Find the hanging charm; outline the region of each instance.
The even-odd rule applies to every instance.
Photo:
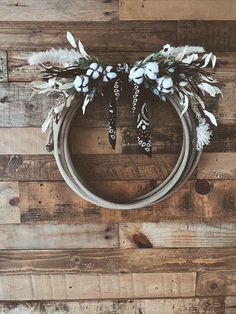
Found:
[[[150,157],[152,156],[151,140],[150,135],[150,126],[149,121],[147,115],[147,105],[142,94],[142,90],[141,92],[140,87],[138,84],[134,83],[133,86],[133,91],[132,110],[136,120],[136,125],[138,132],[138,144],[146,155]]]
[[[120,83],[118,79],[114,84],[113,87],[112,95],[111,99],[109,103],[109,110],[108,129],[108,133],[109,141],[113,149],[115,149],[116,143],[116,116],[118,100],[119,100],[121,91],[120,88]]]

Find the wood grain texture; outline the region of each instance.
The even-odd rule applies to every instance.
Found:
[[[173,21],[148,22],[140,24],[139,22],[101,22],[59,22],[31,22],[27,21],[17,22],[0,21],[0,46],[2,50],[42,50],[54,48],[70,47],[66,37],[66,31],[69,31],[82,41],[88,52],[93,51],[141,51],[139,50],[154,51],[153,47],[161,47],[168,42],[176,45],[177,34],[176,30],[177,22]],[[222,46],[221,51],[227,51]]]
[[[150,243],[151,247],[191,247],[234,247],[236,238],[236,226],[232,224],[221,224],[217,225],[201,224],[185,224],[149,223],[131,224],[121,224],[119,230],[120,248],[134,248],[140,246],[143,241]]]
[[[143,313],[152,314],[177,314],[181,313],[196,314],[222,314],[224,309],[224,302],[223,298],[193,298],[175,299],[145,299],[121,301],[122,300],[100,301],[82,301],[66,302],[62,301],[58,302],[25,302],[19,303],[15,302],[10,304],[6,302],[0,302],[0,313],[17,314],[31,314],[29,313],[40,314],[44,313],[51,314],[59,313],[62,314],[79,314],[77,313],[89,314],[93,313],[100,314],[108,313],[115,314],[145,314]]]
[[[163,180],[172,170],[177,158],[176,154],[154,154],[151,159],[147,159],[142,155],[125,155],[121,154],[113,155],[105,154],[107,155],[72,155],[75,167],[86,180],[92,179],[97,181],[128,180]],[[51,155],[0,155],[0,181],[59,181],[63,180],[60,174],[53,156]],[[190,179],[204,179],[208,180],[217,179],[236,179],[235,153],[203,153],[197,168]],[[109,163],[109,168],[106,167]]]
[[[213,51],[217,51],[236,52],[236,22],[234,21],[180,21],[178,22],[177,37],[177,41],[179,46],[184,44],[189,45],[194,45],[203,46],[207,50]]]
[[[52,300],[67,299],[71,300],[78,299],[107,299],[118,298],[122,299],[137,298],[149,298],[172,297],[191,297],[195,295],[195,287],[196,273],[187,273],[137,274],[75,274],[23,275],[11,275],[1,276],[0,293],[0,300]],[[11,290],[14,285],[14,292]]]
[[[236,20],[236,9],[234,0],[224,0],[224,5],[222,6],[222,0],[214,0],[214,6],[211,0],[198,1],[192,0],[131,0],[120,0],[119,5],[119,16],[120,20],[137,20],[141,21],[146,20]]]
[[[236,296],[229,296],[225,298],[225,314],[234,314],[236,309]]]
[[[235,206],[236,184],[235,180],[209,181],[203,179],[186,183],[181,189],[168,199],[153,206],[137,210],[121,211],[123,210],[111,210],[98,207],[83,200],[70,190],[64,182],[20,182],[20,197],[21,219],[24,222],[44,222],[51,221],[59,223],[92,222],[156,222],[160,221],[191,222],[205,222],[207,223],[236,222]],[[103,182],[89,182],[90,186],[103,193],[105,197],[109,196],[117,201],[121,201],[121,194],[123,199],[129,199],[154,188],[155,184],[154,180],[142,180],[129,182],[123,181]]]
[[[47,21],[65,21],[69,22],[74,21],[109,21],[117,17],[118,13],[118,2],[115,0],[108,1],[98,0],[74,1],[74,0],[65,1],[61,0],[54,1],[46,0],[41,0],[40,2],[36,0],[22,0],[18,3],[10,0],[3,0],[1,2],[0,21],[20,21],[24,22],[29,21],[41,21],[39,22]]]
[[[18,182],[0,182],[0,224],[17,223],[21,222],[20,221],[20,216],[19,197],[19,187]]]
[[[36,80],[42,77],[42,68],[39,66],[35,66],[33,67],[28,64],[27,60],[30,55],[34,51],[8,51],[8,74],[10,82],[26,82]],[[143,51],[131,52],[121,52],[123,51],[115,52],[94,52],[98,58],[110,63],[117,63],[123,61],[133,63],[137,60],[144,59],[149,53],[144,50]],[[214,51],[217,56],[217,61],[216,66],[214,70],[216,73],[235,72],[236,64],[236,52],[220,52]],[[2,53],[5,54],[4,50]]]
[[[1,225],[0,232],[0,249],[41,249],[64,248],[108,248],[117,247],[118,243],[118,230],[116,224],[76,224],[68,226],[69,225],[44,224],[38,225],[11,224],[7,225]]]
[[[71,132],[71,145],[73,154],[118,154],[122,153],[127,154],[140,154],[140,149],[137,143],[137,133],[135,127],[123,128],[117,128],[117,136],[116,149],[113,150],[108,140],[108,132],[107,128],[79,128],[75,127]],[[12,155],[18,154],[23,155],[48,154],[45,148],[46,134],[42,134],[40,128],[0,128],[0,144],[1,154]],[[154,154],[159,153],[179,153],[181,147],[182,137],[182,131],[180,127],[171,127],[162,126],[152,128],[151,132],[152,138],[152,149]],[[205,147],[205,152],[234,152],[236,149],[236,126],[232,125],[224,126],[218,125],[220,126],[214,128],[214,135],[212,139],[211,144]]]
[[[234,271],[229,272],[225,271],[226,272],[222,271],[223,272],[206,272],[198,273],[197,280],[196,291],[196,295],[201,296],[211,296],[222,295],[220,296],[227,295],[236,295],[236,272]]]
[[[55,98],[44,95],[37,95],[31,99],[32,90],[27,83],[21,82],[10,83],[12,84],[6,84],[2,83],[0,86],[0,109],[1,127],[40,127],[47,115],[48,110],[55,102]],[[224,125],[235,125],[236,110],[234,104],[234,100],[236,97],[236,74],[229,71],[224,73],[224,67],[221,72],[216,73],[216,78],[220,81],[221,87],[224,97],[219,99],[213,98],[206,99],[208,109],[215,114],[219,124]],[[99,97],[87,107],[85,116],[84,117],[79,109],[75,124],[84,127],[103,127],[107,125],[108,115],[108,105],[105,97]],[[168,102],[160,102],[157,97],[154,99],[150,99],[149,106],[149,114],[151,126],[159,125],[157,121],[162,121],[161,126],[181,125],[179,119],[175,111]],[[128,95],[124,94],[119,104],[118,113],[117,125],[122,127],[125,126],[134,126],[134,120],[131,109],[131,101]]]
[[[107,250],[101,249],[95,249],[37,250],[1,250],[0,255],[0,274],[6,274],[65,273],[133,273],[191,272],[218,271],[236,271],[236,248],[163,248],[159,249],[147,248],[143,246],[143,248],[122,250],[118,249],[112,249]]]

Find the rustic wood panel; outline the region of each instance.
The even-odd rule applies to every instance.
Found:
[[[236,248],[180,248],[154,249],[147,246],[142,241],[143,248],[122,250],[118,249],[111,249],[107,250],[101,249],[93,249],[87,250],[83,249],[49,250],[2,250],[0,253],[0,274],[17,274],[50,273],[111,273],[144,273],[167,272],[194,272],[231,270],[236,271]]]
[[[222,295],[220,296],[227,295],[236,295],[236,273],[235,271],[227,272],[221,271],[223,272],[206,272],[198,273],[197,277],[196,294],[196,295],[201,296],[211,296]]]
[[[227,298],[226,296],[225,303],[225,314],[234,314],[236,309],[236,296],[228,296]]]
[[[18,223],[20,222],[20,218],[19,197],[19,187],[17,182],[0,182],[0,200],[1,198],[0,207],[0,224],[14,223]]]
[[[0,249],[41,249],[64,248],[108,248],[117,247],[118,243],[118,235],[117,237],[118,230],[116,224],[78,224],[68,225],[44,224],[38,225],[10,224],[8,225],[1,225],[0,232]]]
[[[32,22],[25,21],[19,22],[14,22],[0,21],[0,46],[2,50],[44,50],[53,47],[57,48],[64,47],[70,47],[66,37],[67,30],[76,35],[77,39],[81,40],[85,46],[88,52],[93,50],[100,51],[138,51],[142,50],[151,51],[155,50],[155,46],[159,47],[169,42],[175,45],[177,37],[176,28],[178,22],[172,21],[148,22],[144,23],[134,22],[90,22]],[[221,51],[227,51],[226,47],[221,47]]]
[[[40,95],[30,98],[32,90],[27,83],[19,82],[8,84],[0,83],[0,115],[2,127],[28,127],[30,126],[37,127],[41,126],[45,118],[50,107],[54,104],[55,100],[53,97],[47,97],[44,95]],[[234,104],[234,100],[236,97],[235,87],[236,83],[236,73],[228,72],[218,72],[216,78],[221,82],[221,86],[224,97],[219,99],[207,99],[207,103],[209,110],[215,114],[219,123],[225,125],[231,125],[235,124],[236,110]],[[85,127],[99,127],[107,125],[108,113],[106,98],[100,97],[88,106],[85,117],[79,111],[75,124]],[[158,125],[158,121],[162,121],[161,125],[165,126],[176,125],[180,124],[179,119],[172,106],[165,102],[160,102],[156,97],[154,103],[154,99],[150,100],[149,113],[151,125]],[[117,126],[129,126],[134,125],[134,121],[128,96],[126,94],[119,104]]]
[[[207,50],[215,51],[219,51],[236,52],[236,22],[234,21],[180,21],[179,20],[178,25],[177,34],[178,32],[177,38],[178,44],[197,45],[203,46]]]
[[[119,298],[123,299],[136,298],[143,298],[178,297],[182,296],[187,297],[191,297],[195,295],[195,287],[196,273],[175,273],[149,274],[75,274],[25,275],[11,275],[1,276],[0,291],[0,300],[50,300],[67,299],[71,300],[76,299],[104,299]],[[14,291],[11,289],[14,285]]]
[[[17,313],[25,314],[29,314],[32,310],[34,314],[40,314],[45,312],[48,314],[53,314],[57,313],[64,314],[70,313],[71,314],[79,314],[77,313],[89,314],[93,313],[100,314],[109,313],[116,314],[114,313],[129,314],[142,314],[146,313],[151,314],[171,314],[185,313],[194,314],[222,314],[224,310],[224,302],[223,298],[193,298],[175,299],[147,299],[120,301],[122,300],[100,301],[91,301],[69,302],[41,302],[7,303],[0,303],[0,313],[19,314]]]
[[[112,210],[101,208],[87,202],[80,198],[73,192],[69,188],[64,182],[20,182],[20,196],[21,218],[23,222],[44,222],[51,221],[61,223],[90,222],[156,222],[160,221],[199,222],[236,222],[235,208],[236,182],[233,180],[214,181],[198,180],[196,182],[192,181],[187,182],[181,189],[172,196],[164,201],[149,207],[137,210],[121,211],[123,210]],[[97,190],[102,191],[105,196],[112,196],[116,200],[121,201],[121,198],[128,198],[136,196],[154,187],[156,183],[152,180],[148,181],[143,180],[128,182],[124,181],[102,182],[98,183],[88,182]]]
[[[137,133],[135,127],[125,128],[117,128],[117,138],[116,149],[113,150],[108,140],[108,133],[107,128],[74,128],[71,132],[73,135],[71,144],[73,154],[118,154],[122,153],[129,154],[134,154],[141,153],[137,143]],[[2,155],[17,154],[24,155],[47,154],[45,147],[46,135],[41,133],[41,128],[0,128],[0,147]],[[152,128],[152,145],[153,153],[179,153],[182,139],[181,128],[179,127],[170,127],[163,126]],[[205,147],[205,151],[210,152],[234,152],[236,149],[236,131],[235,133],[236,126],[232,125],[226,126],[219,125],[221,126],[214,127],[214,134],[210,145]]]
[[[236,238],[236,226],[232,224],[222,224],[216,225],[202,224],[182,224],[174,223],[176,224],[158,223],[145,223],[135,224],[131,223],[129,224],[121,224],[119,230],[119,239],[121,248],[134,248],[138,246],[140,242],[145,241],[149,243],[151,247],[223,247],[234,247]]]
[[[119,16],[120,20],[141,20],[139,21],[148,20],[236,20],[236,9],[234,0],[224,0],[224,4],[222,7],[222,0],[214,0],[214,6],[211,0],[198,1],[192,0],[144,0],[120,0],[119,5]]]
[[[65,21],[69,22],[74,21],[109,21],[117,17],[118,13],[118,2],[114,0],[109,1],[97,0],[75,1],[71,0],[65,2],[64,0],[41,0],[40,2],[36,0],[22,0],[18,3],[10,0],[1,0],[0,21],[20,21],[24,22],[29,21],[41,21],[39,22],[47,21]]]
[[[92,178],[97,181],[112,180],[139,180],[148,179],[163,180],[171,171],[176,161],[177,155],[173,154],[154,154],[150,160],[141,155],[121,155],[123,154],[111,155],[107,154],[105,155],[73,155],[73,162],[76,168],[79,169],[81,175],[88,180]],[[0,155],[0,181],[59,181],[63,180],[60,174],[53,156],[51,155]],[[193,179],[204,179],[208,180],[217,179],[236,179],[235,153],[203,153],[198,165],[197,169],[191,177]],[[106,168],[109,163],[109,169]]]
[[[10,82],[26,82],[39,79],[42,75],[42,70],[40,66],[35,66],[33,67],[28,64],[27,60],[29,56],[33,51],[8,51],[8,72]],[[116,63],[123,61],[130,62],[132,63],[136,60],[142,59],[150,53],[144,51],[136,52],[109,52],[103,51],[105,52],[95,52],[96,56],[107,62]],[[236,62],[236,53],[232,52],[231,53],[223,52],[215,52],[217,56],[217,62],[216,66],[214,70],[216,73],[221,72],[235,72]]]

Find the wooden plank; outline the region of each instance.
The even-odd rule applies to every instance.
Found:
[[[195,182],[191,181],[187,182],[184,186],[168,199],[152,206],[143,209],[126,211],[120,210],[112,210],[98,207],[85,201],[72,192],[64,182],[20,182],[20,196],[21,218],[23,222],[43,222],[52,221],[56,223],[113,222],[171,222],[173,221],[194,223],[201,222],[211,223],[216,222],[220,223],[227,222],[235,223],[236,219],[235,208],[236,180],[219,180],[213,181],[199,180]],[[128,182],[124,181],[100,182],[88,182],[89,185],[102,193],[104,197],[110,196],[121,203],[121,194],[123,199],[129,199],[149,190],[154,188],[156,182],[153,180],[147,181],[143,180]],[[216,226],[214,229],[221,231]]]
[[[7,52],[5,51],[0,51],[0,82],[7,82],[8,80],[8,73],[7,56]]]
[[[196,290],[196,295],[199,296],[212,296],[221,295],[219,296],[228,295],[236,295],[236,273],[235,271],[227,272],[221,271],[223,272],[206,272],[198,273],[197,279]]]
[[[5,274],[62,273],[132,273],[183,272],[223,271],[236,270],[236,248],[182,248],[154,249],[150,248],[147,250],[143,241],[143,248],[122,250],[118,249],[111,249],[107,250],[101,249],[91,249],[41,250],[1,250],[0,255],[0,271],[1,275]]]
[[[0,182],[0,200],[1,198],[0,207],[0,224],[17,223],[21,222],[20,221],[20,217],[19,196],[19,189],[18,182]]]
[[[214,6],[211,0],[198,1],[192,0],[173,0],[169,1],[163,0],[120,0],[119,5],[119,16],[120,20],[137,20],[141,21],[146,20],[236,20],[236,11],[235,4],[234,0],[224,0],[224,4],[222,8],[222,0],[214,0]]]
[[[137,224],[131,223],[126,224],[124,223],[120,225],[119,232],[120,248],[134,248],[139,246],[143,241],[153,247],[205,247],[235,247],[236,233],[236,225],[232,224],[224,224],[212,225],[201,223],[197,224],[161,223],[141,223]]]
[[[35,66],[33,67],[28,64],[27,60],[29,56],[33,51],[8,51],[8,60],[9,82],[26,82],[30,81],[37,80],[42,77],[42,68],[39,66]],[[135,52],[105,52],[96,52],[96,57],[99,57],[100,59],[110,63],[117,63],[123,61],[133,63],[137,60],[140,60],[146,57],[150,53],[145,51]],[[228,52],[214,52],[217,56],[217,61],[215,69],[216,73],[221,72],[234,72],[236,67],[236,53],[234,52],[226,53]]]
[[[183,21],[179,21],[177,34],[178,40],[178,45],[184,45],[182,44],[191,45],[203,46],[206,50],[217,51],[228,51],[236,52],[236,22],[234,21]]]
[[[1,225],[0,232],[0,249],[41,249],[64,248],[108,248],[117,247],[118,238],[117,237],[117,226],[114,224],[84,224],[62,225],[50,224],[28,225],[20,224],[18,225]]]
[[[81,175],[87,180],[93,179],[94,181],[115,180],[164,180],[173,168],[176,161],[177,155],[173,154],[154,154],[150,160],[141,155],[126,155],[122,154],[112,155],[101,155],[73,155],[72,158],[76,169],[79,169]],[[51,155],[0,155],[0,181],[59,181],[63,180],[60,174],[53,156]],[[198,165],[197,169],[191,177],[191,179],[204,179],[208,180],[217,179],[236,179],[235,153],[203,153]]]
[[[42,0],[39,2],[36,0],[23,0],[16,4],[11,1],[5,0],[1,1],[0,20],[3,21],[20,21],[24,22],[29,21],[38,21],[42,22],[55,21],[65,21],[69,22],[74,21],[108,21],[112,20],[117,17],[118,13],[118,5],[117,1],[90,0],[82,1],[76,1],[70,0],[66,2],[62,0],[53,1],[47,0]]]
[[[67,299],[71,300],[78,299],[107,299],[118,298],[122,299],[137,298],[145,298],[178,297],[182,296],[187,297],[192,297],[195,293],[195,287],[196,273],[187,273],[137,274],[75,274],[23,275],[11,275],[1,276],[0,291],[0,300],[52,300]],[[14,291],[11,289],[14,285]]]
[[[177,22],[173,21],[148,22],[144,23],[134,22],[101,22],[54,22],[35,22],[27,21],[17,22],[0,21],[0,46],[2,50],[41,50],[64,47],[70,47],[66,37],[67,30],[73,33],[76,37],[82,41],[87,51],[90,52],[94,50],[101,51],[152,51],[162,46],[168,42],[176,44],[176,36]],[[227,51],[227,49],[221,50],[225,47],[220,47],[221,51]],[[155,42],[155,48],[153,45]]]
[[[122,153],[127,154],[140,154],[140,149],[137,143],[137,131],[135,127],[131,127],[129,128],[117,128],[117,138],[116,149],[113,150],[108,140],[108,132],[107,128],[74,128],[72,132],[73,136],[71,145],[73,154],[118,154]],[[2,155],[16,155],[14,154],[24,155],[47,154],[45,147],[46,138],[46,134],[42,134],[40,128],[0,128],[0,147]],[[152,138],[152,149],[154,154],[159,153],[167,154],[170,153],[179,153],[182,139],[181,128],[179,127],[169,127],[163,126],[152,128],[151,132]],[[232,125],[225,126],[221,125],[214,129],[214,135],[210,144],[204,148],[206,152],[234,152],[236,149],[236,143],[235,132],[236,126]]]
[[[42,95],[38,95],[30,99],[32,90],[27,83],[22,83],[0,84],[0,115],[2,127],[28,127],[30,126],[37,127],[41,126],[46,116],[49,109],[55,102],[55,98]],[[214,98],[206,100],[209,111],[213,112],[216,116],[218,123],[225,125],[235,125],[236,110],[234,104],[234,100],[236,97],[236,74],[231,72],[218,72],[216,78],[221,82],[222,90],[224,97],[219,99]],[[107,125],[108,117],[107,97],[98,97],[94,102],[87,107],[85,116],[79,111],[76,119],[75,124],[84,127],[103,127]],[[160,102],[156,96],[155,101],[151,98],[149,105],[149,114],[151,125],[157,125],[157,121],[162,121],[161,126],[180,125],[179,119],[175,111],[170,104],[166,102]],[[130,102],[130,98],[124,94],[119,104],[118,113],[117,125],[122,127],[134,125],[134,120],[131,109]]]
[[[117,314],[139,314],[143,313],[154,314],[186,313],[193,314],[206,313],[204,309],[207,309],[207,313],[216,314],[223,314],[224,306],[224,302],[223,298],[193,298],[175,299],[145,299],[121,301],[122,300],[94,301],[66,302],[62,301],[58,302],[27,302],[19,303],[13,302],[9,303],[5,302],[0,303],[0,313],[19,314],[17,313],[25,314],[29,314],[32,310],[34,314],[42,314],[44,311],[48,314],[53,314],[57,313],[64,314],[70,313],[71,314],[79,314],[77,313],[89,314],[93,313],[100,314],[108,313]]]
[[[234,314],[236,310],[236,296],[227,296],[225,299],[225,314]]]
[[[233,153],[203,153],[202,157],[198,165],[197,170],[197,177],[200,179],[234,179],[236,178],[236,155]]]

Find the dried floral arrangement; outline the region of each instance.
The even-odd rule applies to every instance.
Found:
[[[217,125],[216,119],[213,114],[206,109],[205,94],[215,97],[221,93],[217,82],[213,77],[212,73],[207,71],[206,67],[210,65],[214,68],[216,63],[216,56],[212,53],[206,53],[202,47],[195,47],[187,46],[175,48],[168,44],[160,50],[149,55],[143,60],[137,61],[132,64],[122,63],[115,65],[107,65],[100,60],[87,54],[81,42],[77,44],[72,34],[67,31],[67,38],[73,49],[54,49],[44,52],[34,52],[28,59],[29,65],[41,65],[43,69],[43,76],[42,81],[31,82],[33,93],[50,95],[55,93],[57,99],[54,106],[50,110],[46,119],[42,126],[42,133],[48,129],[52,130],[53,121],[59,121],[63,111],[71,106],[81,106],[84,115],[86,108],[99,93],[108,98],[108,113],[109,117],[108,126],[109,141],[114,149],[116,142],[116,115],[118,102],[122,91],[127,88],[132,89],[132,109],[136,122],[138,133],[138,143],[144,153],[150,156],[152,152],[149,120],[147,115],[148,93],[158,97],[163,101],[168,101],[169,97],[174,94],[178,95],[182,110],[182,115],[189,110],[193,112],[197,122],[197,137],[196,150],[202,150],[204,145],[208,145],[212,133],[209,124]],[[49,146],[53,136],[49,136]],[[82,97],[82,103],[77,100]]]

